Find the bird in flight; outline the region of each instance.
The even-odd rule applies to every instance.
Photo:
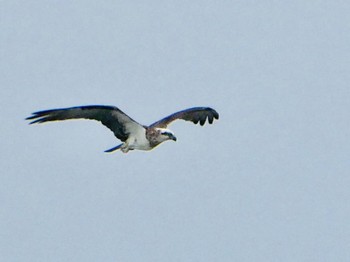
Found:
[[[130,150],[150,150],[154,148],[164,141],[171,140],[176,141],[176,138],[173,132],[166,128],[169,124],[178,119],[180,119],[193,122],[195,124],[199,123],[203,126],[207,119],[211,125],[215,119],[219,119],[219,114],[213,109],[209,107],[196,107],[183,110],[172,114],[148,126],[142,125],[131,118],[115,106],[95,105],[90,105],[88,106],[83,106],[46,110],[32,113],[32,116],[27,117],[26,120],[32,120],[30,124],[73,119],[88,119],[100,121],[105,126],[111,130],[117,138],[123,142],[123,143],[105,151],[105,152],[109,153],[119,149],[124,153],[126,153]]]

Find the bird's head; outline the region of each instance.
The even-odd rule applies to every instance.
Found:
[[[168,129],[162,128],[157,128],[159,132],[159,137],[162,141],[171,140],[176,141],[177,139],[172,131]]]

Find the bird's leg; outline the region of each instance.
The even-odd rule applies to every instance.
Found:
[[[121,151],[124,153],[128,153],[129,149],[129,143],[126,141],[121,147]]]
[[[123,153],[127,153],[130,150],[134,150],[135,148],[135,143],[137,142],[136,138],[132,137],[129,137],[124,143],[122,147],[121,148],[121,149]]]

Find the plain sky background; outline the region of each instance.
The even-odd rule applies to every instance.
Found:
[[[276,261],[350,261],[350,1],[239,1],[42,1],[0,0],[0,103],[0,155],[0,261]],[[142,124],[149,124],[175,111],[194,106],[211,106],[220,113],[220,121],[201,127],[180,120],[170,126],[178,138],[178,142],[167,142],[150,152],[138,152],[106,154],[102,151],[119,143],[108,129],[93,121],[70,121],[30,126],[24,120],[32,111],[89,104],[115,105]]]

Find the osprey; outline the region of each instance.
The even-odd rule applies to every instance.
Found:
[[[33,120],[30,124],[73,119],[89,119],[99,121],[113,132],[115,136],[123,142],[123,143],[105,151],[109,153],[119,149],[124,153],[126,153],[130,150],[150,150],[165,141],[170,140],[176,141],[175,134],[166,127],[175,120],[180,119],[193,122],[195,124],[199,123],[203,126],[208,118],[208,120],[211,125],[214,119],[219,119],[219,115],[214,109],[207,107],[196,107],[183,110],[172,114],[148,126],[142,125],[131,118],[115,106],[94,105],[90,105],[88,106],[83,106],[46,110],[32,113],[32,116],[26,118],[26,120]]]

